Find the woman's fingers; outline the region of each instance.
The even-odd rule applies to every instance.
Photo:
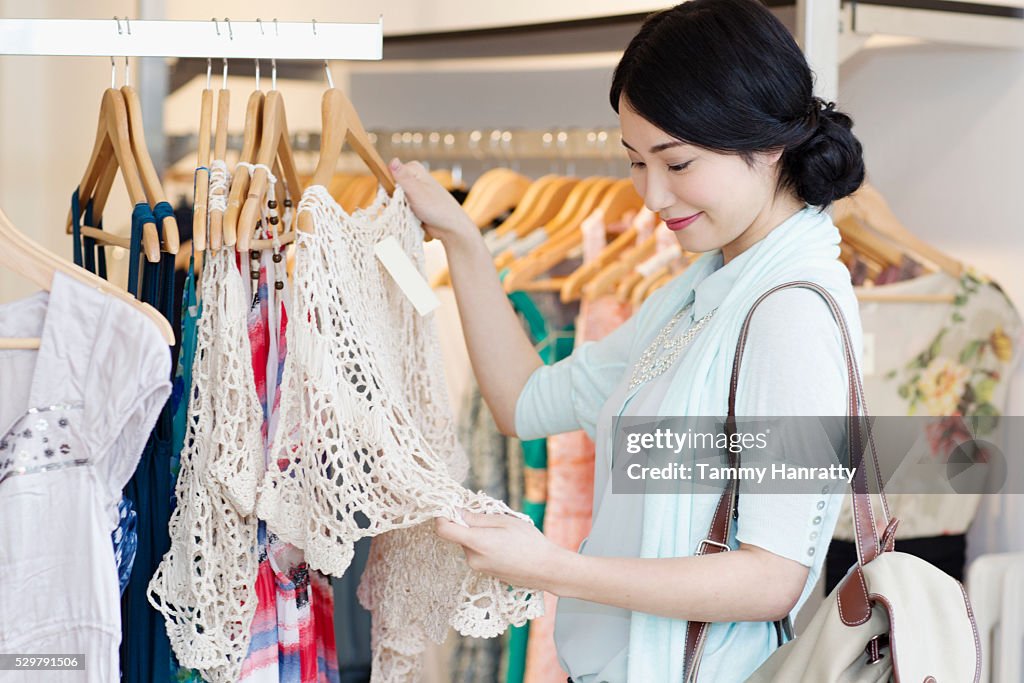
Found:
[[[470,542],[472,534],[472,529],[458,524],[444,518],[439,517],[435,519],[435,531],[442,539],[457,543],[464,546]]]

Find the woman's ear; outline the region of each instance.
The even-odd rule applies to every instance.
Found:
[[[763,164],[767,166],[772,166],[778,163],[785,151],[782,147],[781,149],[765,152],[760,152],[759,155]]]

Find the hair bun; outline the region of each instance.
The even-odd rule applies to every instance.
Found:
[[[797,194],[808,204],[823,207],[856,191],[863,182],[865,173],[861,143],[852,132],[853,120],[846,114],[837,110],[834,102],[829,102],[813,97],[809,108],[808,127],[812,132],[805,142],[785,152],[783,162]]]

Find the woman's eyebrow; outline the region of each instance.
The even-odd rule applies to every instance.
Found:
[[[661,143],[650,148],[650,153],[655,154],[668,149],[681,146],[688,144],[681,141],[669,141],[671,142]],[[636,152],[636,150],[623,138],[620,143],[629,150]]]

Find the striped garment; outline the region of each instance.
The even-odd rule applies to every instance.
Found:
[[[338,683],[339,677],[334,632],[333,593],[327,578],[320,573],[308,569],[301,550],[279,540],[261,521],[258,529],[259,565],[256,587],[258,604],[251,628],[251,641],[239,683]],[[265,447],[268,451],[276,424],[280,400],[280,381],[286,353],[286,314],[287,282],[283,263],[275,265],[269,252],[264,252],[260,261],[258,286],[254,294],[248,320],[256,386],[264,414],[263,434]],[[286,287],[280,290],[267,283],[278,272]]]

